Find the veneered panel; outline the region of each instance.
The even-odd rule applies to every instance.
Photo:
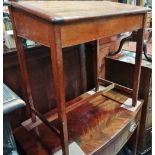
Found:
[[[18,10],[13,10],[13,15],[15,23],[16,31],[17,31],[17,35],[22,37],[28,39],[32,40],[49,47],[49,37],[48,33],[49,29],[49,25],[48,22],[41,19],[28,14]]]
[[[143,17],[142,13],[141,15],[135,15],[123,16],[100,19],[90,20],[78,22],[77,23],[75,22],[62,25],[61,30],[62,47],[70,46],[86,42],[93,40],[99,39],[105,37],[110,36],[124,32],[131,31],[133,30],[142,28]]]

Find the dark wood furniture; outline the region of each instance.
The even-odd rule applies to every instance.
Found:
[[[70,142],[74,141],[78,144],[85,154],[103,155],[116,155],[127,141],[131,138],[133,138],[133,143],[131,149],[133,155],[136,151],[136,139],[141,115],[141,109],[142,103],[135,112],[129,111],[121,107],[122,103],[129,97],[115,91],[110,91],[105,93],[103,92],[96,94],[95,98],[88,93],[83,94],[74,100],[66,104],[70,109],[70,110],[67,114],[68,126],[69,140]],[[29,131],[29,132],[22,126],[14,130],[14,134],[18,142],[21,146],[25,153],[28,155],[34,154],[38,155],[48,155],[53,153],[60,149],[60,142],[59,137],[49,130],[44,124],[41,124]],[[50,114],[46,114],[46,118],[51,122],[52,121],[58,127],[58,120],[53,121],[56,116]],[[134,132],[130,132],[130,129],[135,122],[135,128]],[[82,100],[86,99],[85,104],[82,104]],[[82,105],[74,104],[75,101],[80,103]],[[88,102],[88,96],[91,96],[91,98]],[[73,106],[76,107],[74,110],[71,109]]]
[[[138,144],[138,148],[137,153],[140,154],[144,154],[150,151],[151,151],[152,143],[152,95],[151,88],[152,90],[152,63],[150,63],[146,60],[144,56],[143,56],[141,73],[140,80],[139,93],[139,97],[140,99],[144,99],[144,103],[142,109],[142,114],[140,128]],[[105,78],[108,80],[118,83],[127,87],[132,87],[132,79],[134,67],[133,62],[134,64],[135,54],[134,52],[126,51],[122,51],[122,53],[113,57],[106,57],[105,62],[106,69],[105,72]],[[120,69],[121,67],[121,71],[120,73]]]
[[[56,107],[56,103],[55,99],[54,90],[52,85],[53,79],[51,71],[50,54],[50,48],[43,46],[36,47],[24,49],[27,62],[27,66],[29,74],[30,82],[33,94],[33,98],[35,101],[35,106],[38,110],[42,114],[46,113],[52,109]],[[66,101],[68,101],[75,98],[94,87],[93,72],[92,74],[91,68],[93,67],[92,63],[93,59],[93,54],[96,50],[96,48],[92,48],[95,41],[92,45],[84,44],[85,49],[82,55],[81,52],[81,46],[74,46],[63,49],[63,59],[65,86],[65,92],[66,90],[65,97]],[[22,89],[22,81],[21,79],[19,63],[17,55],[17,49],[11,50],[6,49],[3,55],[3,76],[4,82],[22,98],[24,99],[24,95]],[[8,115],[10,120],[12,128],[16,128],[20,126],[22,122],[29,118],[27,111],[26,113],[26,108],[22,108],[22,109]]]
[[[54,81],[49,75],[51,74],[50,53],[50,49],[46,47],[41,46],[27,49],[25,51],[30,79],[31,84],[33,92],[33,96],[35,100],[35,105],[40,113],[45,114],[56,106],[54,102],[55,99],[53,89],[48,85]],[[92,66],[92,62],[93,52],[95,50],[94,45],[90,46],[90,45],[85,44],[85,58],[81,57],[80,50],[80,46],[75,46],[63,49],[64,71],[65,82],[66,98],[66,102],[82,94],[85,90],[88,91],[94,87],[93,75],[91,69],[90,71],[90,66]],[[36,152],[33,154],[40,154],[36,151],[40,148],[40,153],[47,149],[43,146],[48,146],[51,145],[47,151],[48,153],[54,150],[52,146],[53,142],[51,139],[55,138],[49,137],[48,140],[41,141],[39,140],[49,136],[50,132],[46,132],[47,128],[45,125],[40,132],[40,134],[46,133],[42,138],[38,138],[37,129],[30,133],[23,128],[20,124],[28,118],[28,117],[24,109],[12,113],[9,115],[9,119],[14,130],[15,137],[17,141],[23,149],[26,154],[31,154],[31,151]],[[17,58],[17,51],[12,51],[4,54],[4,80],[15,92],[21,96],[23,96],[19,65]],[[129,138],[134,136],[134,142],[135,140],[135,135],[129,132],[130,125],[137,115],[140,115],[140,111],[133,113],[129,112],[133,116],[128,118],[129,123],[122,124],[120,127],[120,132],[118,132],[111,142],[112,147],[114,145],[113,141],[115,141],[122,140],[116,147],[120,149],[123,145]],[[99,96],[97,99],[93,99],[97,108],[101,106],[101,111],[103,106],[109,109],[113,109],[114,104],[108,104],[111,100],[105,103],[107,106],[103,104],[99,105],[102,100],[98,100]],[[87,78],[86,79],[87,87],[85,88],[83,84],[83,71],[82,64],[80,64],[81,60],[83,61],[85,60],[87,65],[85,66]],[[116,113],[111,113],[111,115],[100,117],[96,125],[97,126],[101,123],[104,117],[109,120],[111,125],[113,124],[110,120],[115,117],[118,119]],[[87,119],[88,114],[92,113],[90,108],[85,109],[86,115],[82,116],[77,110],[77,113],[81,119],[79,120],[83,120]],[[80,135],[85,136],[87,130],[83,130],[84,126],[79,123],[82,122],[77,120],[77,123],[81,131],[85,131],[85,132]],[[26,139],[29,137],[33,137],[33,144],[29,141],[25,140],[22,141],[23,138]],[[35,151],[33,146],[38,144],[43,147],[37,147]],[[87,124],[91,124],[91,120],[94,120],[93,115],[90,119]],[[99,149],[102,155],[105,149]],[[138,119],[136,117],[137,126],[139,123],[139,116]],[[90,130],[88,128],[88,133],[93,130],[91,126]],[[115,153],[119,150],[116,148]],[[88,101],[87,105],[91,105]],[[70,118],[74,120],[74,116]],[[102,127],[104,127],[104,123],[102,123]],[[70,129],[75,127],[73,125]],[[72,68],[69,68],[71,64]],[[41,78],[35,78],[39,76]],[[124,110],[118,107],[120,110]],[[122,134],[124,136],[118,136]],[[58,141],[58,137],[57,139],[54,141]],[[29,147],[23,147],[27,145]],[[86,153],[89,150],[85,150]],[[119,97],[117,94],[115,96]],[[26,133],[24,137],[24,133]],[[104,114],[104,112],[101,113]]]
[[[109,53],[110,57],[111,56],[115,55],[121,52],[122,50],[123,45],[127,42],[136,42],[137,33],[138,32],[134,31],[129,35],[129,34],[123,37],[123,38],[120,42],[119,48],[115,51]],[[151,32],[149,32],[149,35],[146,41],[146,38],[143,44],[143,49],[144,55],[147,60],[147,61],[152,62],[152,57],[149,57],[147,53],[147,42],[151,39],[152,35],[151,37],[152,34],[152,30],[150,30]],[[151,29],[151,14],[153,13],[148,12],[150,13],[147,13],[146,21],[145,26],[146,27],[145,32],[148,28]]]
[[[18,56],[20,65],[26,102],[31,115],[32,123],[36,123],[36,114],[45,125],[59,137],[61,137],[61,143],[63,154],[69,154],[68,145],[68,134],[66,113],[72,111],[76,108],[89,101],[93,98],[97,97],[98,93],[96,93],[78,102],[74,98],[74,104],[70,106],[65,106],[65,95],[64,84],[63,69],[62,48],[79,44],[99,39],[103,37],[109,36],[123,32],[136,29],[138,31],[135,68],[134,72],[133,89],[130,89],[113,84],[112,84],[105,89],[109,90],[115,87],[132,94],[132,105],[136,107],[139,82],[140,68],[144,26],[146,13],[149,10],[145,8],[110,2],[98,2],[94,1],[88,2],[72,1],[57,1],[53,2],[47,1],[30,2],[23,1],[19,2],[11,2],[9,9],[13,24]],[[36,109],[33,99],[31,87],[29,81],[29,76],[27,70],[23,47],[21,45],[21,38],[26,38],[40,43],[46,46],[50,47],[50,51],[51,57],[54,91],[56,98],[58,116],[55,112],[52,116],[52,121],[58,118],[59,129],[53,125],[42,115]],[[99,84],[98,80],[97,61],[97,50],[94,54],[93,67],[95,85],[95,89],[98,90]],[[105,83],[102,78],[101,83]]]

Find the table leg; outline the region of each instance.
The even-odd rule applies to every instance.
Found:
[[[12,21],[14,34],[16,44],[18,59],[20,67],[20,69],[23,85],[24,96],[26,101],[27,106],[31,116],[32,122],[35,122],[36,120],[36,116],[33,112],[32,114],[31,108],[34,108],[33,100],[32,96],[31,85],[30,87],[29,77],[26,64],[25,55],[23,47],[21,42],[21,38],[17,35],[15,24],[13,19],[14,17],[13,18],[13,13],[10,7],[9,10]]]
[[[61,41],[61,37],[60,30],[59,26],[52,26],[54,27],[49,26],[49,33],[49,37],[51,52],[50,50],[51,55],[52,69],[54,85],[56,99],[57,103],[58,111],[58,118],[60,125],[61,143],[63,155],[69,155],[68,140],[67,120],[66,114],[65,99],[64,81],[63,64],[62,52]]]
[[[87,90],[87,79],[86,64],[86,49],[85,44],[81,44],[80,46],[79,44],[79,48],[80,60],[81,72],[82,84],[83,92],[86,92]]]
[[[93,63],[92,61],[93,65],[93,73],[95,86],[95,90],[96,92],[99,88],[98,77],[98,61],[99,47],[99,41],[98,39],[95,43],[95,45],[94,43],[92,49],[93,47],[92,51],[93,49]]]
[[[137,101],[138,97],[139,83],[140,79],[141,67],[141,62],[143,47],[143,37],[144,29],[139,29],[137,33],[137,39],[136,52],[135,63],[134,70],[133,85],[133,100],[132,102],[133,106],[136,106]]]

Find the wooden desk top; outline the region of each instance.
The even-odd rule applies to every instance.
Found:
[[[23,10],[29,13],[42,18],[49,21],[54,22],[61,22],[74,21],[82,19],[95,18],[111,16],[124,15],[133,14],[144,13],[148,11],[149,9],[147,8],[125,4],[112,2],[106,1],[20,1],[18,2],[11,2],[11,5],[16,8]]]

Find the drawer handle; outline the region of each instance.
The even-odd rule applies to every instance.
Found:
[[[130,124],[129,128],[129,132],[132,133],[134,132],[137,126],[138,125],[134,122],[136,121],[132,121]]]

